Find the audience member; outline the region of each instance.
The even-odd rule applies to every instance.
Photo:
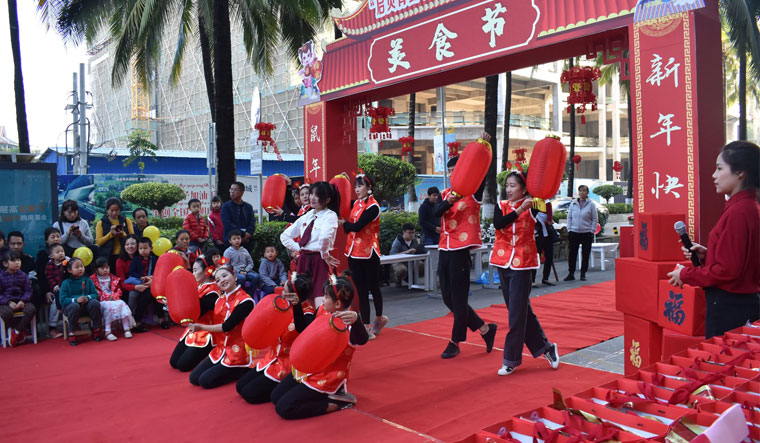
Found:
[[[110,341],[114,341],[118,339],[112,332],[112,323],[117,322],[121,323],[125,338],[132,338],[131,329],[135,323],[128,305],[122,299],[122,292],[119,278],[111,273],[108,261],[105,257],[98,257],[95,261],[96,273],[90,276],[98,295],[103,321],[106,339]]]
[[[428,197],[424,199],[419,208],[418,213],[419,222],[422,228],[422,240],[424,245],[437,245],[440,240],[440,217],[435,217],[433,213],[434,206],[438,203],[440,196],[440,190],[436,187],[430,187],[427,191]]]
[[[49,248],[54,245],[61,245],[61,233],[57,227],[47,227],[44,232],[44,236],[45,246],[37,252],[35,270],[38,277],[37,282],[37,290],[40,294],[39,299],[42,304],[50,303],[51,292],[52,287],[48,286],[48,281],[46,277],[46,268],[51,258],[49,252]],[[64,257],[67,255],[64,247]],[[40,304],[40,310],[44,308]]]
[[[147,329],[140,323],[148,306],[153,306],[154,313],[159,318],[161,329],[169,329],[169,322],[164,320],[164,314],[163,305],[157,302],[150,292],[155,267],[158,257],[152,253],[152,241],[148,238],[143,237],[138,240],[138,254],[132,259],[129,270],[129,283],[135,283],[135,291],[129,293],[129,302],[135,321],[139,323],[135,328],[135,332],[142,332]],[[147,287],[141,292],[137,288],[138,283]]]
[[[222,205],[221,215],[224,233],[224,238],[226,242],[230,241],[230,236],[232,231],[237,230],[241,233],[241,245],[246,249],[252,248],[252,238],[255,231],[255,214],[251,205],[242,199],[245,189],[244,185],[240,182],[234,182],[230,187],[230,196],[231,200]]]
[[[135,234],[131,220],[119,214],[123,208],[121,200],[115,197],[111,197],[106,202],[106,213],[96,225],[96,242],[99,248],[98,255],[109,258],[109,264],[113,269],[124,242],[129,234]]]
[[[596,207],[594,203],[588,199],[589,188],[585,185],[578,186],[579,197],[572,201],[567,212],[567,224],[569,245],[568,260],[568,276],[563,280],[568,281],[575,280],[574,274],[576,267],[579,246],[581,247],[582,258],[580,272],[580,280],[585,281],[591,249],[598,220],[598,216]]]
[[[134,233],[138,238],[143,236],[143,231],[150,225],[148,219],[148,213],[145,208],[139,207],[132,212],[132,216],[134,221],[133,227]]]
[[[424,253],[415,237],[415,226],[410,223],[405,223],[402,228],[402,233],[397,236],[393,243],[389,255],[401,254],[409,254]],[[395,263],[392,265],[396,286],[399,287],[402,285],[402,281],[408,277],[408,268],[406,263]],[[417,262],[419,276],[422,272],[424,267],[422,262]]]
[[[190,233],[183,229],[176,231],[174,238],[175,245],[173,248],[173,250],[178,252],[180,256],[182,256],[185,261],[185,268],[190,269],[191,267],[191,263],[196,259],[196,254],[190,251]]]
[[[224,228],[221,216],[222,201],[219,196],[214,196],[211,201],[211,212],[208,217],[208,223],[210,236],[213,244],[219,248],[223,248],[225,244]]]
[[[67,269],[71,277],[63,281],[59,295],[59,299],[64,315],[68,321],[70,333],[68,337],[70,346],[78,346],[78,342],[75,333],[79,328],[79,319],[82,314],[89,316],[92,322],[94,340],[98,342],[102,340],[100,328],[102,324],[102,315],[97,292],[91,279],[84,275],[86,269],[81,259],[73,258],[68,262]]]
[[[204,256],[210,258],[212,263],[209,265],[216,269],[219,267],[219,261],[222,256],[220,250],[215,247],[211,247],[205,250]]]
[[[36,313],[36,307],[31,303],[32,289],[30,281],[26,274],[21,270],[22,264],[21,253],[10,249],[3,257],[3,265],[5,269],[0,271],[0,316],[9,328],[8,345],[12,347],[23,342],[24,338],[24,331],[28,330],[32,319]],[[14,317],[15,312],[23,312],[23,317]]]
[[[61,235],[61,242],[65,249],[66,255],[71,256],[76,249],[80,247],[88,247],[92,249],[95,247],[95,242],[88,222],[80,217],[79,212],[78,203],[74,200],[68,199],[62,205],[58,221],[53,224],[59,231]]]
[[[60,287],[63,281],[67,278],[66,269],[69,258],[65,255],[65,251],[62,245],[58,244],[51,244],[47,249],[49,259],[45,267],[44,274],[47,288],[46,293],[46,301],[49,305],[49,315],[48,319],[49,325],[49,331],[48,335],[52,338],[58,338],[63,335],[57,329],[57,325],[61,308],[58,297],[60,292]]]
[[[230,247],[225,250],[224,257],[229,261],[229,265],[233,268],[237,278],[237,284],[242,286],[245,290],[245,283],[249,282],[251,288],[247,291],[250,295],[258,286],[259,280],[259,275],[253,271],[254,267],[254,263],[250,254],[246,249],[241,246],[243,234],[238,230],[234,230],[229,233],[229,239]]]
[[[36,261],[32,256],[24,252],[24,235],[19,231],[11,231],[7,237],[9,250],[17,252],[20,256],[21,260],[21,271],[23,271],[30,280],[32,287],[32,292],[31,301],[35,306],[38,311],[43,304],[42,296],[39,291],[38,281],[38,277],[36,269]],[[39,276],[39,278],[43,278],[43,276]]]
[[[543,255],[544,258],[542,280],[542,285],[555,286],[549,279],[553,265],[553,245],[554,241],[557,236],[556,230],[553,228],[552,207],[550,202],[546,202],[546,212],[539,212],[536,216],[536,224],[535,239],[538,253]],[[537,270],[532,270],[532,280],[535,285],[535,278],[537,274]]]
[[[190,212],[186,217],[183,223],[183,229],[189,233],[189,238],[190,242],[189,246],[194,253],[196,249],[203,249],[209,238],[209,230],[205,218],[200,214],[201,206],[200,200],[196,199],[191,199],[188,203]]]
[[[277,257],[277,250],[274,244],[267,244],[264,249],[264,254],[259,267],[259,275],[262,283],[261,288],[265,294],[269,294],[273,293],[275,287],[283,285],[287,280],[287,272],[282,262]]]

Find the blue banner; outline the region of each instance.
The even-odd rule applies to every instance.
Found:
[[[56,178],[55,165],[9,163],[4,165],[0,169],[0,188],[2,195],[0,202],[0,230],[6,235],[12,231],[20,231],[24,236],[25,245],[23,250],[32,256],[40,249],[45,247],[44,238],[44,230],[52,224],[57,218],[57,195],[52,191],[55,187]]]

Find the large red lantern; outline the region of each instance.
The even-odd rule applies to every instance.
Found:
[[[178,324],[184,324],[194,322],[200,317],[200,306],[196,279],[191,272],[183,268],[179,267],[173,270],[166,278],[166,287],[172,289],[167,294],[167,304],[171,318]]]
[[[449,149],[448,156],[449,159],[457,156],[461,147],[461,142],[453,141],[455,142],[448,142],[447,145]]]
[[[579,170],[579,166],[581,162],[582,159],[581,156],[576,154],[572,157],[572,161],[576,166],[576,170]]]
[[[569,83],[569,93],[567,101],[568,103],[567,112],[569,113],[574,105],[577,105],[576,112],[581,115],[581,123],[585,125],[585,115],[583,115],[586,110],[586,105],[590,103],[592,112],[597,110],[596,97],[593,91],[593,81],[601,77],[601,72],[599,68],[593,67],[580,67],[576,66],[563,72],[561,76],[561,83]]]
[[[263,186],[261,198],[261,205],[267,212],[272,213],[277,209],[280,209],[284,201],[287,190],[287,181],[283,175],[279,174],[275,174],[269,177],[268,177]]]
[[[290,352],[291,363],[294,369],[307,374],[320,372],[326,368],[338,358],[349,343],[349,335],[348,328],[337,315],[320,315],[295,339]]]
[[[369,106],[366,111],[366,115],[371,118],[370,131],[369,137],[372,139],[388,139],[392,136],[389,127],[389,121],[388,117],[395,115],[395,110],[392,108],[380,106],[376,107]]]
[[[279,338],[288,328],[293,321],[293,314],[290,303],[280,294],[273,293],[266,296],[258,302],[251,313],[246,319],[243,325],[242,332],[242,336],[246,343],[253,349],[264,349],[277,343]]]
[[[475,142],[469,143],[462,152],[451,175],[451,189],[458,195],[464,197],[472,195],[478,190],[490,166],[492,155],[492,150],[490,144],[481,139]]]
[[[344,173],[335,176],[329,183],[335,186],[340,196],[339,218],[346,220],[350,217],[352,194],[353,191],[349,177]]]
[[[185,260],[175,250],[169,250],[158,258],[154,269],[152,282],[151,285],[151,294],[159,301],[166,299],[166,294],[168,287],[166,284],[166,280],[169,274],[178,266],[184,268],[185,264]]]
[[[530,195],[542,199],[548,199],[553,197],[559,189],[563,177],[567,156],[567,150],[558,137],[548,136],[535,144],[531,157],[529,173],[527,179],[527,190]]]
[[[408,136],[399,138],[399,142],[400,142],[402,146],[401,151],[403,157],[408,155],[413,156],[414,148],[413,150],[413,145],[415,141],[414,137]]]

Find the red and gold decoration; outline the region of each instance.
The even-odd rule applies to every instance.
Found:
[[[509,171],[513,170],[513,165],[511,161],[506,161],[505,164],[505,168],[508,172]]]
[[[580,67],[576,66],[562,72],[561,83],[569,83],[569,93],[567,101],[568,103],[567,112],[569,113],[574,105],[578,105],[576,108],[576,112],[581,115],[581,123],[586,124],[585,115],[586,105],[591,105],[591,111],[597,110],[596,97],[593,91],[593,81],[599,79],[601,75],[600,69],[595,67]]]
[[[450,159],[459,155],[459,151],[461,147],[461,142],[454,141],[452,142],[448,142],[447,145],[449,150],[448,153],[448,158]]]
[[[516,162],[521,163],[527,162],[526,161],[525,152],[526,154],[527,150],[526,148],[520,147],[522,148],[517,148],[513,150],[515,157]]]
[[[172,291],[167,291],[167,304],[172,320],[179,324],[185,324],[197,321],[200,316],[200,305],[198,297],[198,289],[196,280],[192,273],[179,265],[171,271],[166,279],[166,287],[170,287]]]
[[[268,146],[271,146],[279,161],[283,161],[283,160],[275,141],[272,137],[272,131],[277,127],[274,124],[265,122],[259,122],[254,125],[254,128],[259,131],[257,140],[263,148],[264,152],[271,152],[268,150]]]
[[[614,161],[612,168],[616,175],[616,180],[620,180],[621,178],[621,171],[623,170],[623,166],[620,161]]]
[[[349,339],[349,329],[337,315],[321,314],[296,338],[291,348],[291,363],[294,369],[307,374],[321,372],[337,359],[347,346]]]
[[[376,107],[369,106],[366,110],[365,114],[371,118],[370,134],[369,135],[370,139],[390,139],[391,135],[389,127],[389,117],[395,115],[395,111],[393,108],[380,106]]]
[[[170,250],[166,253],[161,255],[157,260],[153,274],[153,279],[151,285],[151,293],[157,300],[161,301],[166,300],[168,287],[166,283],[168,275],[177,267],[185,267],[185,259],[174,250]],[[196,301],[197,299],[197,289],[196,291]]]
[[[558,136],[548,136],[535,144],[531,157],[531,162],[530,173],[527,178],[527,189],[530,195],[540,199],[548,199],[554,197],[559,189],[563,177],[567,156],[567,152],[565,147]]]
[[[579,166],[582,160],[582,158],[581,156],[576,154],[572,157],[572,161],[576,166],[576,170],[579,170]]]
[[[451,178],[451,185],[452,191],[456,194],[464,197],[472,195],[477,191],[485,176],[491,163],[492,155],[491,144],[482,139],[476,141],[468,144],[462,152],[452,173]]]
[[[277,209],[281,209],[281,205],[283,204],[287,190],[287,179],[281,174],[277,173],[268,177],[263,186],[261,198],[261,205],[267,212],[272,213]]]
[[[407,155],[412,156],[414,151],[413,145],[415,141],[414,137],[407,136],[399,138],[399,142],[401,143],[402,147],[401,149],[402,157],[406,157]]]
[[[339,217],[347,221],[350,215],[352,195],[353,191],[350,178],[347,173],[344,172],[332,178],[329,183],[335,186],[340,196]],[[364,173],[360,168],[360,173]]]
[[[274,293],[268,295],[261,300],[254,308],[252,312],[246,319],[243,325],[242,332],[242,336],[245,341],[251,348],[260,350],[276,344],[280,336],[286,331],[293,322],[293,314],[290,303],[282,295],[280,290],[280,294]]]

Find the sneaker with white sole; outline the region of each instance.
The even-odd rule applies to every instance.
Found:
[[[128,339],[132,338],[133,337],[131,332],[130,330],[126,330],[124,333],[124,337]]]
[[[556,343],[552,343],[552,348],[545,353],[544,352],[544,356],[550,364],[553,369],[557,369],[559,365],[560,361],[557,345]]]
[[[375,321],[372,325],[371,330],[370,332],[375,335],[379,335],[379,334],[386,325],[388,321],[388,317],[383,315],[378,317],[377,317]]]
[[[500,376],[505,376],[509,375],[515,371],[516,367],[509,366],[505,365],[503,365],[496,373]]]
[[[117,339],[117,338],[113,333],[109,332],[106,335],[106,339],[109,341],[116,341]]]

